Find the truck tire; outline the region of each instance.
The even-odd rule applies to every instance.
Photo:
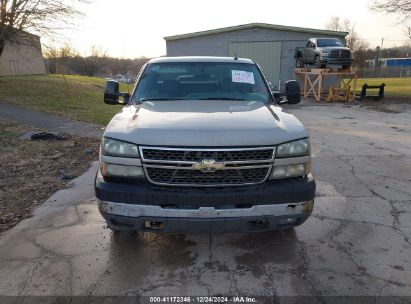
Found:
[[[297,67],[295,68],[304,68],[304,62],[302,57],[298,57],[296,60],[295,66]]]
[[[315,67],[320,69],[325,67],[326,66],[321,63],[321,60],[319,56],[316,56],[315,59]]]

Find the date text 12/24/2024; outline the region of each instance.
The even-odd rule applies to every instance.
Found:
[[[252,297],[234,296],[230,297],[222,296],[194,296],[196,297],[188,296],[180,296],[182,297],[174,296],[166,296],[162,297],[150,297],[149,300],[150,303],[194,303],[192,304],[201,303],[256,303],[258,302],[256,298]]]

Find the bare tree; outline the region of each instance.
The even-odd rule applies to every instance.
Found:
[[[343,31],[350,32],[352,29],[350,20],[346,19],[342,20],[340,17],[336,16],[332,16],[326,25],[326,28],[330,30],[339,31]]]
[[[377,11],[383,12],[389,14],[394,14],[400,16],[400,21],[399,23],[404,25],[405,29],[405,35],[411,39],[411,26],[409,22],[411,18],[411,0],[374,0],[372,3],[371,8]]]
[[[73,25],[71,19],[75,16],[82,15],[75,7],[76,3],[87,3],[91,0],[74,0],[70,1],[58,0],[0,0],[0,57],[6,40],[11,41],[24,41],[27,43],[32,43],[30,37],[27,32],[44,36],[54,36],[60,29],[65,29]]]
[[[382,11],[389,13],[393,13],[406,15],[410,15],[411,13],[411,1],[409,0],[377,0],[373,2],[372,7],[373,8],[377,10]]]
[[[43,56],[45,57],[47,65],[49,72],[53,74],[58,73],[66,73],[66,67],[73,65],[73,58],[80,57],[80,53],[76,50],[68,43],[66,42],[63,46],[59,47],[52,46],[50,45],[46,45],[43,50]]]
[[[344,31],[349,33],[346,38],[347,44],[347,46],[353,50],[354,52],[359,49],[364,49],[368,48],[368,43],[363,39],[358,34],[355,29],[355,25],[351,23],[352,22],[348,19],[344,19],[343,21],[340,17],[336,16],[332,16],[334,17],[331,17],[329,22],[326,24],[326,28],[330,30],[339,31]]]
[[[102,70],[104,61],[107,56],[107,52],[100,47],[99,47],[92,45],[90,55],[85,57],[84,60],[83,70],[86,75],[91,77],[96,75],[96,74]]]
[[[337,16],[332,16],[326,26],[327,29],[337,31],[344,31],[349,33],[346,38],[347,45],[354,53],[354,64],[358,66],[363,65],[365,61],[365,57],[363,55],[369,47],[369,43],[360,37],[356,31],[354,26],[349,19],[344,19],[344,20]]]

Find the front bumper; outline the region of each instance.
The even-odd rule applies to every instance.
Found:
[[[180,233],[204,233],[255,232],[269,231],[294,227],[300,225],[308,218],[310,214],[294,214],[283,216],[276,216],[272,215],[268,216],[216,218],[183,218],[161,217],[148,217],[144,216],[138,217],[130,217],[101,212],[102,215],[112,228],[119,230],[130,230],[151,232]]]
[[[105,181],[99,171],[97,175],[95,185],[96,195],[99,200],[99,210],[110,226],[115,229],[124,230],[156,231],[171,232],[188,232],[192,233],[203,232],[240,232],[265,231],[288,228],[302,224],[312,212],[313,202],[315,194],[315,183],[312,177],[275,181],[268,181],[260,185],[229,187],[217,187],[207,188],[158,186],[147,182],[139,184],[130,184],[110,182]]]

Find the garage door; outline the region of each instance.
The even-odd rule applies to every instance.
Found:
[[[281,42],[243,42],[239,43],[229,43],[229,56],[234,58],[235,54],[239,57],[249,58],[257,62],[262,69],[266,77],[275,85],[277,85],[280,78],[280,69],[281,47]]]

